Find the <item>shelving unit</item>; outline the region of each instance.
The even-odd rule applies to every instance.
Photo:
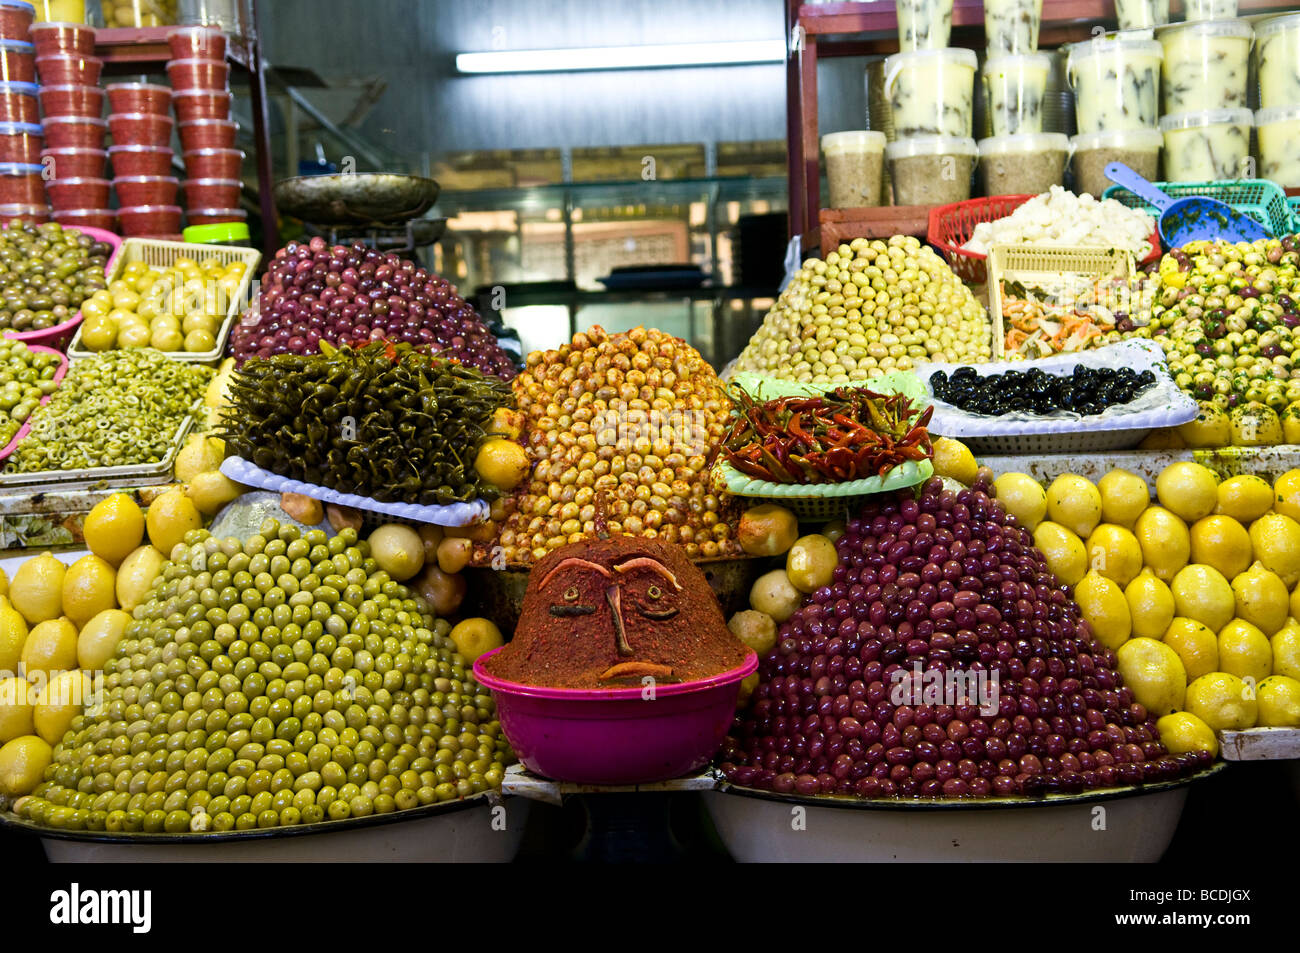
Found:
[[[258,189],[263,231],[264,254],[268,261],[278,247],[277,215],[272,192],[273,176],[265,64],[261,54],[257,1],[251,0],[252,17],[243,37],[228,36],[227,58],[232,65],[248,73],[258,179]],[[105,76],[117,76],[162,71],[170,57],[167,35],[175,26],[138,28],[97,28],[95,55],[103,59]]]
[[[785,0],[787,51],[787,118],[790,233],[802,236],[805,250],[820,246],[820,229],[825,223],[838,236],[849,222],[888,234],[917,234],[916,225],[928,211],[928,207],[898,207],[887,210],[859,210],[863,215],[850,219],[842,209],[828,218],[820,206],[819,142],[817,64],[820,57],[887,55],[898,51],[895,5],[891,0],[813,4]],[[1115,29],[1114,0],[1043,0],[1040,47],[1049,48],[1090,38],[1096,26]],[[952,45],[983,49],[983,0],[954,0]],[[1277,0],[1238,0],[1239,17],[1286,11],[1290,6]],[[1171,0],[1171,19],[1182,19],[1183,0]]]

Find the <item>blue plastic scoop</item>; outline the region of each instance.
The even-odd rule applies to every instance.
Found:
[[[1233,242],[1249,242],[1273,236],[1263,224],[1220,201],[1206,197],[1192,197],[1177,199],[1163,192],[1126,165],[1116,162],[1107,165],[1104,171],[1108,178],[1144,199],[1160,211],[1159,233],[1167,248],[1181,247],[1193,241],[1222,239]]]

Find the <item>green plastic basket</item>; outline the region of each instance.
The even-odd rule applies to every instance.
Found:
[[[1265,226],[1276,236],[1288,234],[1293,231],[1292,207],[1288,205],[1286,194],[1279,186],[1269,180],[1244,179],[1204,182],[1157,182],[1152,184],[1175,199],[1202,196],[1218,200],[1251,217]],[[1157,218],[1159,214],[1156,208],[1122,186],[1112,185],[1103,192],[1103,199],[1114,199],[1129,207],[1141,209]]]
[[[1288,204],[1292,217],[1290,229],[1291,233],[1300,233],[1300,196],[1294,196],[1287,199]]]
[[[835,484],[784,484],[756,479],[738,471],[719,456],[715,466],[715,473],[731,495],[768,500],[786,507],[803,521],[827,521],[852,515],[870,496],[920,484],[934,475],[931,461],[907,462],[890,470],[884,477],[875,477]],[[924,406],[930,403],[929,391],[912,372],[895,372],[872,379],[827,387],[781,380],[747,373],[737,374],[732,382],[757,399],[769,400],[785,396],[811,396],[842,386],[868,387],[879,393],[904,393]]]

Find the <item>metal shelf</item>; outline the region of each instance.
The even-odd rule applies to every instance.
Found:
[[[252,17],[244,38],[228,36],[227,60],[248,73],[258,180],[258,189],[263,231],[263,257],[269,261],[278,248],[278,220],[272,192],[274,182],[267,106],[266,65],[262,60],[257,0],[251,0]],[[96,30],[95,55],[104,60],[106,75],[119,75],[162,70],[170,58],[167,35],[175,26],[135,28],[100,28]]]

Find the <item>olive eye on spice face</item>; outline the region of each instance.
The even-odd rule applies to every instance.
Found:
[[[576,601],[579,595],[579,590],[575,587],[569,587],[564,593],[564,600],[571,602]]]
[[[648,588],[647,593],[648,597],[653,600],[657,600],[661,598],[662,594],[662,590],[657,585],[652,585]]]

